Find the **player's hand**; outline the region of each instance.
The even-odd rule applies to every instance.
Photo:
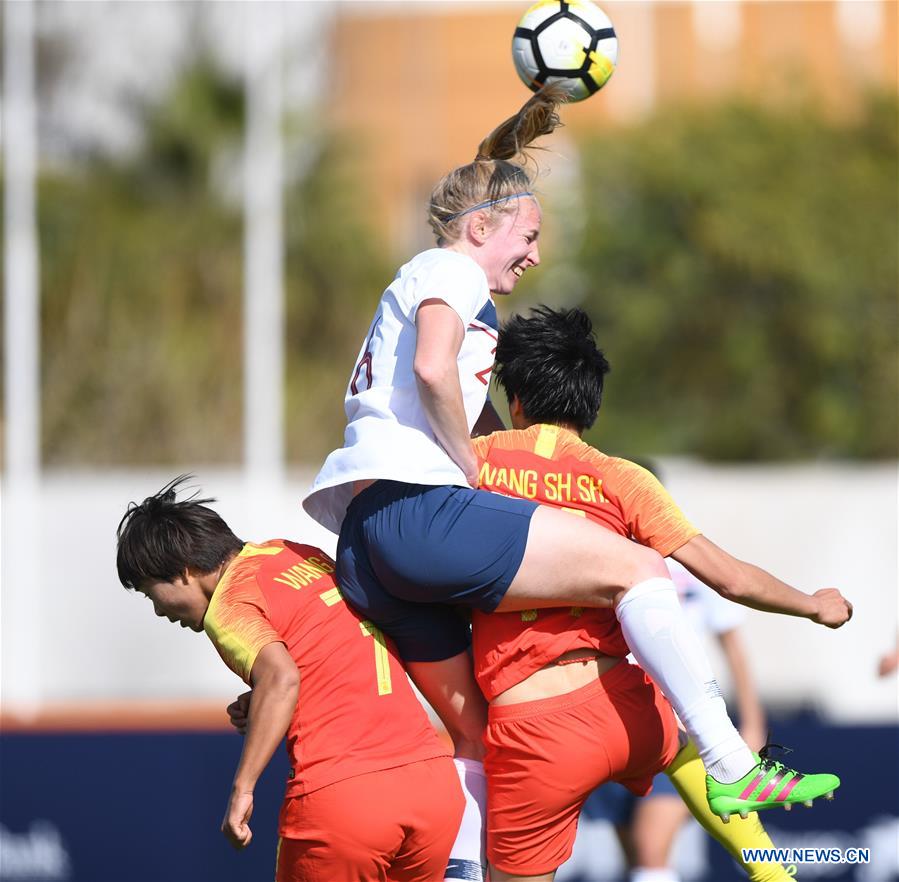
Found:
[[[817,602],[817,610],[811,619],[817,623],[831,628],[838,628],[850,620],[853,612],[852,604],[842,596],[838,589],[832,588],[826,588],[815,592],[813,596]]]
[[[252,833],[249,824],[253,809],[253,791],[234,791],[231,796],[221,828],[223,833],[233,847],[239,850],[248,846],[252,839]]]
[[[231,725],[235,727],[240,733],[245,735],[247,730],[249,709],[252,696],[252,689],[242,694],[233,702],[227,707],[227,711]]]

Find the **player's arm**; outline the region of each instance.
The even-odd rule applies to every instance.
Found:
[[[472,430],[471,435],[474,438],[487,435],[499,431],[504,431],[505,427],[500,417],[489,398],[488,398],[481,413]]]
[[[738,628],[732,628],[716,635],[731,672],[740,723],[740,733],[751,749],[758,751],[765,742],[766,732],[766,719],[744,651]]]
[[[727,599],[758,610],[802,617],[832,628],[841,627],[852,615],[852,606],[835,587],[822,589],[810,595],[792,587],[761,568],[735,558],[702,535],[698,535],[691,539],[670,555],[685,566],[691,573]]]
[[[470,440],[459,376],[457,359],[463,342],[465,330],[459,315],[443,301],[429,298],[421,303],[416,313],[417,339],[413,367],[422,404],[432,429],[449,456],[461,469],[472,488],[477,486],[478,465]]]
[[[235,848],[243,848],[250,844],[252,836],[249,823],[253,808],[253,795],[256,782],[288,730],[297,703],[300,679],[296,664],[282,643],[272,642],[263,647],[256,658],[251,671],[252,698],[247,719],[246,735],[221,830]]]
[[[404,666],[415,685],[443,723],[453,743],[455,756],[482,761],[484,755],[483,734],[487,724],[487,703],[476,682],[470,654],[467,650],[441,662],[405,662]]]

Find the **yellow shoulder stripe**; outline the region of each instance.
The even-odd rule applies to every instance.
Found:
[[[280,546],[263,546],[255,545],[251,543],[246,543],[238,556],[243,558],[247,558],[257,556],[273,556],[282,552],[284,548]]]
[[[551,459],[554,453],[559,433],[559,427],[550,425],[541,425],[537,439],[534,446],[534,453],[543,458]]]

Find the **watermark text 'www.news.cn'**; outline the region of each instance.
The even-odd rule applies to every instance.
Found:
[[[845,849],[835,848],[768,848],[760,849],[750,848],[742,850],[743,861],[747,863],[775,863],[790,864],[813,863],[842,864],[866,864],[870,862],[870,848],[849,848]]]

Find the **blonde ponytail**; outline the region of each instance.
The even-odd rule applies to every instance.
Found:
[[[487,135],[479,146],[475,161],[490,160],[512,160],[525,155],[525,151],[534,140],[541,136],[552,133],[561,123],[557,110],[558,105],[568,98],[564,88],[557,84],[551,84],[543,87],[527,101],[516,114],[503,122]]]
[[[508,213],[518,198],[531,194],[532,179],[525,167],[532,159],[528,149],[534,140],[553,131],[561,125],[557,108],[567,97],[564,89],[557,85],[543,86],[514,116],[501,123],[483,139],[473,162],[455,169],[442,178],[432,191],[428,213],[429,223],[441,246],[458,239],[462,228],[462,217],[481,207],[493,213]]]

